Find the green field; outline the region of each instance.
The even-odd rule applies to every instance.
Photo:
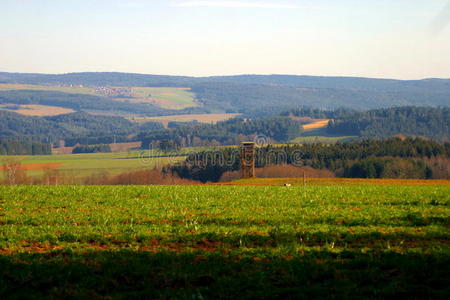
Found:
[[[6,159],[19,159],[26,169],[28,165],[40,164],[35,167],[28,167],[33,170],[27,170],[27,175],[32,176],[42,176],[46,167],[46,164],[50,164],[51,169],[53,164],[58,164],[57,169],[69,175],[73,175],[76,177],[83,177],[106,172],[113,175],[135,170],[147,169],[176,162],[184,159],[184,157],[161,157],[151,158],[154,156],[160,156],[165,154],[158,151],[154,150],[152,152],[144,151],[136,151],[112,153],[77,154],[55,155],[19,156],[0,156],[0,167]],[[0,178],[4,177],[2,172]]]
[[[290,143],[304,144],[309,143],[316,143],[333,144],[339,142],[344,142],[353,140],[359,138],[356,136],[337,136],[328,134],[325,126],[324,128],[310,129],[303,132],[300,137],[298,137],[290,141]]]
[[[211,186],[94,187],[0,186],[0,298],[75,298],[122,299],[135,298],[228,299],[351,298],[448,299],[450,292],[450,186],[329,186],[283,187]]]
[[[304,136],[293,139],[289,142],[294,143],[300,144],[305,143],[318,143],[333,144],[338,142],[342,142],[351,141],[351,140],[357,138],[354,136],[341,136],[337,137],[327,136]]]
[[[170,109],[172,108],[181,109],[189,107],[197,106],[198,105],[194,102],[195,96],[189,89],[181,88],[174,88],[152,87],[133,87],[132,90],[133,96],[138,99],[143,99],[148,98],[150,94],[151,98],[155,100],[154,103],[162,107]]]

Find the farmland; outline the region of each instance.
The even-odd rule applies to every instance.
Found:
[[[197,105],[194,101],[195,95],[191,92],[189,88],[173,88],[151,87],[134,87],[131,89],[134,100],[134,101],[144,103],[148,102],[163,108],[172,109],[180,109],[197,106]]]
[[[289,142],[294,143],[302,144],[307,143],[316,143],[333,144],[339,142],[343,142],[350,141],[358,137],[353,136],[311,136],[307,135],[309,136],[302,136],[294,139]]]
[[[327,127],[328,123],[331,120],[325,119],[318,119],[308,124],[303,125],[303,129],[306,131],[307,131],[324,128]]]
[[[54,106],[29,104],[27,105],[0,105],[0,109],[6,110],[27,116],[53,116],[70,113],[74,112],[74,110],[66,108]],[[10,109],[13,107],[15,109]]]
[[[213,298],[289,298],[301,296],[309,298],[383,298],[396,296],[403,298],[444,298],[448,295],[450,254],[449,241],[450,185],[416,186],[357,186],[336,185],[296,187],[234,186],[211,186],[96,187],[0,186],[0,295],[10,295],[13,290],[16,296],[94,298],[127,298],[131,297],[208,299]]]
[[[16,159],[21,161],[23,167],[29,176],[42,176],[47,169],[56,169],[68,175],[72,175],[76,177],[85,177],[100,173],[108,173],[112,175],[137,170],[147,169],[162,165],[176,162],[185,158],[182,157],[158,157],[152,158],[152,156],[160,156],[164,154],[157,151],[148,152],[146,151],[130,151],[128,152],[104,153],[80,154],[46,155],[24,156],[0,156],[0,172],[3,160],[8,159]],[[1,172],[0,179],[3,175]]]
[[[292,143],[304,144],[307,143],[317,143],[332,144],[340,142],[350,141],[358,137],[354,136],[341,136],[331,135],[327,133],[327,127],[330,120],[328,119],[317,119],[306,117],[291,117],[291,119],[303,122],[304,124],[302,125],[303,133],[298,137],[290,141]]]

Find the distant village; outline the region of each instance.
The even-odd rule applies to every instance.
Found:
[[[90,88],[94,89],[95,93],[103,95],[108,97],[119,98],[133,98],[134,96],[133,97],[132,89],[128,87],[119,87],[97,86],[86,86],[82,85],[66,84],[60,84],[59,87],[81,88]],[[148,95],[149,98],[152,95]]]

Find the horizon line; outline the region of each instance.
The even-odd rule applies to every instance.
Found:
[[[345,75],[318,75],[298,74],[276,73],[240,73],[229,75],[205,75],[201,76],[183,75],[175,75],[148,73],[135,72],[113,71],[83,71],[69,72],[55,73],[33,72],[16,72],[4,71],[0,70],[0,74],[12,74],[35,75],[55,75],[57,76],[75,74],[98,73],[106,73],[127,74],[144,75],[157,76],[180,77],[200,78],[223,77],[246,76],[283,76],[306,77],[350,78],[384,80],[411,81],[438,80],[450,80],[450,77],[425,77],[417,79],[404,79],[389,77],[373,77],[367,76]]]

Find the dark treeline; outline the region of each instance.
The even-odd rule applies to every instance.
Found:
[[[355,113],[356,111],[345,108],[340,108],[333,110],[321,109],[308,106],[304,106],[302,107],[285,111],[280,114],[281,116],[292,117],[305,117],[317,119],[338,119],[346,117]]]
[[[142,146],[145,148],[154,147],[166,141],[171,141],[174,146],[182,147],[191,146],[205,146],[234,145],[246,139],[254,139],[258,136],[263,136],[271,141],[284,142],[296,137],[301,133],[301,127],[299,123],[288,118],[280,117],[266,118],[250,120],[238,119],[233,119],[215,124],[193,124],[175,128],[153,132],[141,135]]]
[[[410,136],[418,136],[430,138],[439,141],[450,141],[450,108],[441,108],[406,106],[364,111],[364,112],[345,109],[330,110],[326,110],[308,107],[304,107],[284,112],[280,115],[295,117],[306,117],[322,119],[331,119],[326,131],[326,133],[331,135],[352,136],[358,136],[366,138],[385,138],[399,134]]]
[[[121,117],[101,116],[95,116],[83,112],[79,112],[49,117],[32,117],[6,111],[0,111],[0,137],[15,139],[23,141],[33,141],[58,145],[62,139],[68,147],[77,145],[104,144],[135,141],[142,140],[145,148],[150,146],[157,147],[161,145],[167,150],[188,146],[233,145],[247,139],[253,140],[256,135],[262,135],[266,137],[272,142],[285,142],[298,136],[302,130],[299,123],[288,118],[282,117],[265,118],[248,120],[240,119],[234,119],[214,124],[206,124],[194,122],[177,123],[172,121],[168,129],[164,129],[161,123],[151,122],[140,124],[135,123]]]
[[[391,138],[384,140],[369,140],[339,143],[333,145],[315,144],[276,146],[270,146],[258,148],[256,162],[258,168],[274,165],[288,164],[298,166],[308,166],[318,169],[328,169],[343,177],[380,178],[435,178],[432,164],[425,164],[435,158],[444,158],[436,168],[444,166],[448,171],[450,152],[450,143],[443,144],[418,138],[412,139]],[[172,167],[172,171],[184,178],[204,181],[218,181],[225,172],[240,170],[240,157],[238,149],[226,148],[213,151],[207,151],[196,154],[190,155],[185,162]]]
[[[83,112],[79,112],[50,117],[36,117],[24,116],[16,113],[5,111],[0,111],[0,138],[13,139],[23,141],[30,141],[46,143],[57,145],[60,140],[64,140],[66,146],[73,146],[77,144],[104,144],[118,142],[126,142],[137,141],[137,135],[142,131],[162,129],[162,124],[152,123],[137,124],[121,117],[99,116],[94,116]]]
[[[73,148],[72,152],[73,154],[88,153],[106,153],[111,152],[111,149],[109,145],[107,144],[99,144],[97,145],[80,145]]]
[[[330,134],[353,135],[380,138],[400,134],[429,137],[436,140],[445,141],[450,141],[450,108],[412,107],[398,107],[396,108],[382,109],[363,112],[355,112],[343,114],[329,123],[327,130]]]
[[[27,142],[15,140],[7,139],[0,139],[0,155],[51,155],[51,145],[35,142]]]
[[[251,113],[251,117],[260,117],[268,114],[267,106],[271,108],[268,112],[277,113],[301,105],[311,106],[316,108],[335,109],[343,107],[350,109],[363,110],[405,105],[449,106],[450,91],[440,93],[430,90],[425,93],[406,91],[373,90],[351,89],[319,88],[302,88],[284,85],[252,84],[212,82],[199,84],[192,86],[192,90],[196,95],[197,99],[207,107],[223,110],[227,112],[239,112],[247,116]]]

